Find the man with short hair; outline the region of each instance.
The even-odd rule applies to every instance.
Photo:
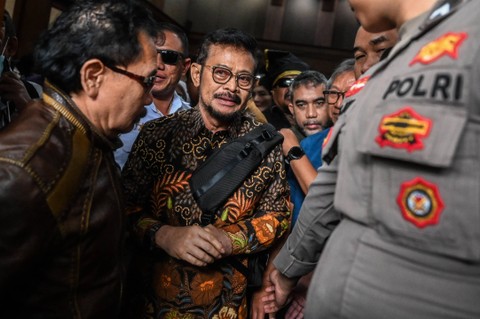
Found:
[[[329,122],[328,108],[325,98],[324,92],[327,86],[327,80],[325,76],[317,71],[310,70],[300,73],[293,81],[290,86],[292,102],[290,106],[290,110],[293,115],[297,125],[304,132],[307,137],[315,135],[322,132],[327,126]],[[299,141],[291,129],[282,129],[281,132],[284,137],[282,147],[286,162],[289,166],[288,175],[289,184],[291,189],[291,199],[294,206],[292,220],[292,224],[294,224],[306,193],[310,184],[316,176],[316,170],[321,164],[321,158],[317,152],[315,147],[309,148],[309,152],[306,154],[300,144],[304,141]]]
[[[260,125],[245,109],[254,83],[256,41],[250,36],[241,31],[229,28],[217,30],[206,35],[196,62],[192,64],[191,75],[194,84],[199,87],[199,103],[194,108],[146,123],[140,133],[122,173],[127,197],[127,211],[133,223],[133,231],[139,243],[148,249],[144,255],[149,261],[139,271],[145,278],[145,286],[143,290],[145,308],[141,316],[151,318],[247,318],[246,290],[247,280],[237,263],[246,265],[251,254],[263,251],[275,244],[289,226],[288,191],[280,145],[268,153],[261,163],[246,180],[242,182],[216,211],[211,221],[206,222],[201,219],[208,214],[200,209],[190,186],[191,177],[199,166],[211,157],[213,152],[226,143],[244,135]]]
[[[381,60],[382,58],[387,56],[391,49],[396,43],[398,40],[398,34],[396,29],[392,29],[376,33],[367,32],[361,25],[357,32],[354,43],[353,50],[355,62],[355,78],[358,79],[370,68]]]
[[[158,27],[159,39],[156,43],[157,55],[157,70],[155,83],[151,91],[152,101],[150,105],[145,106],[145,114],[130,132],[120,135],[123,145],[115,151],[115,160],[122,169],[131,151],[132,146],[139,132],[144,124],[148,121],[183,110],[190,109],[190,104],[184,101],[176,91],[177,86],[182,77],[188,72],[191,62],[189,55],[189,45],[187,36],[183,30],[176,25],[165,22],[161,22]]]
[[[328,82],[328,90],[324,91],[324,92],[328,106],[329,117],[334,124],[337,121],[339,116],[345,95],[353,84],[355,83],[355,59],[348,59],[341,62],[334,71],[331,76]]]
[[[119,318],[122,301],[125,266],[125,215],[118,170],[113,159],[113,150],[118,143],[118,134],[129,131],[143,111],[143,106],[151,102],[149,92],[153,84],[155,71],[154,22],[148,11],[134,1],[125,2],[101,1],[76,2],[58,17],[53,26],[43,34],[36,48],[35,57],[41,73],[46,79],[42,100],[35,100],[27,106],[29,112],[22,112],[0,134],[0,208],[0,318]]]

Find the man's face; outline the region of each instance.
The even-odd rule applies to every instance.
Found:
[[[393,47],[397,41],[397,33],[395,29],[390,30],[378,33],[369,33],[362,27],[360,27],[357,32],[354,44],[355,72],[355,76],[357,79],[371,67],[380,61],[381,58],[384,51]]]
[[[325,85],[322,84],[315,86],[311,83],[306,85],[301,85],[293,90],[292,98],[292,102],[290,109],[299,128],[308,136],[320,132],[326,125],[328,121],[328,114],[323,91],[325,90]]]
[[[290,112],[288,106],[288,101],[286,101],[285,96],[288,91],[289,86],[291,82],[294,78],[293,76],[290,76],[279,79],[271,91],[274,104],[280,107],[284,112],[288,114]]]
[[[355,75],[353,71],[349,71],[342,73],[336,77],[329,90],[326,99],[328,106],[328,111],[330,119],[335,123],[338,119],[345,94],[355,82]]]
[[[142,81],[113,71],[106,66],[105,85],[101,86],[97,100],[96,113],[94,121],[108,136],[113,136],[130,131],[133,127],[134,123],[144,114],[144,106],[151,103],[150,89],[141,84]],[[142,49],[142,53],[136,61],[126,66],[117,66],[117,68],[127,71],[139,76],[148,77],[154,75],[156,70],[156,53],[153,40],[143,32],[139,34],[139,39]]]
[[[202,114],[206,122],[215,122],[221,124],[228,124],[244,110],[253,86],[254,78],[253,74],[255,66],[255,60],[251,53],[230,45],[211,45],[209,49],[208,56],[203,66],[195,63],[192,66],[192,79],[197,86],[199,83],[199,104],[202,110]],[[218,75],[228,78],[230,71],[232,75],[225,84],[217,83],[222,81],[214,81],[213,76],[214,71]],[[240,79],[251,78],[249,87],[240,87],[238,83],[245,83]]]
[[[184,59],[179,55],[175,64],[170,61],[166,61],[162,59],[161,50],[168,50],[183,54],[184,50],[181,40],[176,34],[167,30],[163,32],[165,37],[163,44],[159,43],[156,43],[157,55],[157,71],[155,84],[151,92],[153,97],[157,97],[160,98],[164,96],[169,97],[175,90],[177,85],[181,78],[187,71],[190,64],[190,59],[186,58]],[[170,53],[174,55],[176,53]]]

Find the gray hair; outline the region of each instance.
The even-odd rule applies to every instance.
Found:
[[[335,69],[328,81],[328,85],[327,86],[329,90],[336,79],[339,76],[344,73],[349,72],[353,72],[354,70],[355,60],[354,58],[350,58],[341,62]]]

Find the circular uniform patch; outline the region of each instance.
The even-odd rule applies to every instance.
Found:
[[[397,199],[397,203],[401,210],[403,217],[408,221],[412,223],[419,228],[423,228],[430,225],[438,224],[441,212],[444,208],[444,204],[436,185],[428,182],[419,177],[417,177],[412,180],[402,183],[400,189]]]

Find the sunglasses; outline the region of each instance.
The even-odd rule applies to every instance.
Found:
[[[156,71],[153,71],[152,74],[146,77],[132,73],[123,69],[118,68],[112,65],[108,65],[104,63],[105,66],[113,71],[113,72],[121,74],[126,76],[136,81],[142,85],[144,87],[145,91],[149,91],[153,87],[156,77],[155,75]]]
[[[274,87],[287,88],[290,86],[294,79],[290,78],[282,78],[275,83]]]
[[[157,54],[161,54],[160,55],[162,59],[163,63],[170,65],[176,65],[179,59],[183,59],[184,57],[185,56],[181,53],[176,51],[168,50],[161,50],[157,49]]]

